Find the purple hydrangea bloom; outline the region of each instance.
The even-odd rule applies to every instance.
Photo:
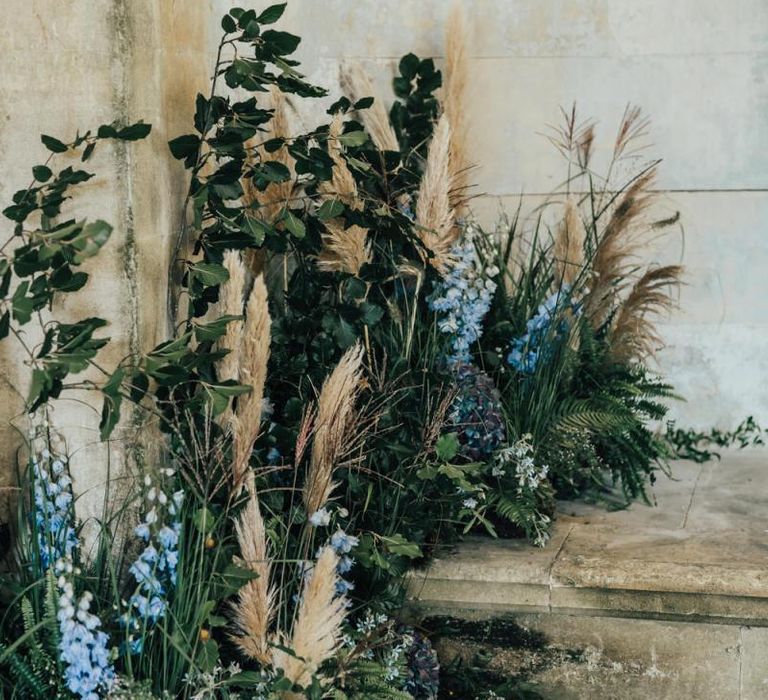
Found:
[[[474,365],[467,364],[458,366],[456,372],[456,381],[458,392],[451,406],[449,421],[456,430],[463,456],[474,461],[480,461],[488,458],[506,441],[506,428],[500,394],[492,378]]]

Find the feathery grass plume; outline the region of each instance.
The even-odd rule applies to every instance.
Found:
[[[577,203],[573,197],[569,197],[565,204],[563,219],[554,238],[552,253],[555,267],[555,285],[566,284],[572,288],[584,267],[585,263],[584,247],[586,240],[586,230]]]
[[[302,418],[297,436],[295,450],[295,465],[298,466],[302,460],[309,444],[310,439],[314,432],[315,422],[317,415],[317,406],[313,403],[311,403],[303,409]]]
[[[242,485],[253,446],[259,434],[265,381],[270,350],[270,333],[271,323],[267,299],[267,290],[263,275],[259,275],[254,281],[253,287],[249,296],[239,349],[239,381],[252,387],[250,393],[240,396],[232,420],[233,450],[233,475],[234,485],[238,488]]]
[[[358,196],[357,184],[344,159],[342,146],[339,138],[343,132],[343,118],[341,113],[336,113],[329,126],[328,142],[328,151],[333,163],[332,176],[330,180],[320,183],[318,190],[329,198],[338,198],[346,205],[358,209],[361,205]]]
[[[322,234],[323,247],[318,257],[318,266],[321,270],[358,275],[362,266],[371,260],[370,246],[367,241],[368,230],[355,224],[345,227],[343,219],[336,218],[325,223],[326,231]],[[338,138],[341,134],[343,124],[341,114],[336,114],[330,125],[328,144],[329,154],[333,161],[332,179],[328,182],[321,183],[320,190],[328,200],[336,198],[354,209],[361,209],[363,203],[359,200],[357,186],[342,154],[342,148]]]
[[[460,232],[454,225],[454,213],[450,202],[451,180],[449,161],[451,130],[447,116],[443,114],[440,118],[434,131],[429,147],[425,171],[420,184],[416,209],[416,233],[426,248],[432,255],[427,259],[442,275],[447,269],[451,260],[451,250]]]
[[[628,150],[631,146],[645,137],[648,133],[648,128],[650,124],[650,119],[643,116],[641,108],[637,106],[627,105],[624,112],[619,128],[614,145],[613,160],[617,162],[620,158],[631,156],[644,148],[644,144],[640,143],[633,147],[632,150]]]
[[[356,400],[362,387],[363,371],[362,367],[363,347],[359,342],[345,352],[338,364],[323,384],[318,401],[318,407],[314,430],[314,440],[308,473],[303,492],[304,503],[309,516],[325,506],[335,486],[333,479],[334,470],[341,455],[345,454],[347,445],[351,441],[356,422]]]
[[[371,259],[370,245],[367,241],[368,230],[355,224],[345,228],[342,220],[335,219],[325,223],[326,231],[322,234],[323,247],[318,257],[317,264],[319,269],[330,272],[341,272],[358,276],[363,265],[369,263]]]
[[[469,78],[465,17],[461,3],[455,2],[449,15],[446,34],[446,56],[445,77],[446,83],[443,98],[443,111],[447,117],[450,125],[450,150],[451,204],[458,217],[462,215],[467,197],[469,166],[467,142],[468,138],[465,114],[466,106],[466,90]]]
[[[650,189],[655,178],[656,171],[655,167],[650,167],[630,184],[621,195],[612,210],[604,230],[597,243],[592,261],[592,277],[590,281],[590,290],[585,303],[585,312],[595,328],[600,327],[606,320],[615,303],[622,281],[626,277],[631,259],[639,245],[638,235],[641,230],[640,218],[650,205],[654,196]]]
[[[551,125],[548,128],[549,133],[545,134],[547,138],[560,154],[570,163],[574,162],[578,164],[581,171],[586,170],[592,157],[595,135],[595,125],[593,120],[579,121],[575,101],[568,112],[562,106],[560,110],[563,120],[559,126]]]
[[[292,174],[292,159],[285,144],[270,154],[256,144],[265,140],[276,139],[289,139],[290,133],[286,110],[286,99],[284,93],[274,85],[270,91],[273,114],[266,134],[260,133],[247,143],[247,165],[254,167],[264,161],[275,161],[287,167]],[[292,178],[284,182],[270,183],[262,193],[254,186],[252,177],[241,179],[244,193],[243,201],[248,207],[247,215],[259,218],[271,223],[280,215],[293,193],[294,182]],[[265,263],[265,251],[261,249],[251,249],[245,252],[245,259],[248,267],[255,277],[263,272]]]
[[[261,513],[258,496],[254,484],[249,482],[249,497],[248,502],[235,523],[236,536],[244,566],[258,574],[258,578],[250,580],[239,590],[237,602],[231,607],[234,613],[234,623],[238,633],[232,636],[232,640],[244,655],[266,665],[271,664],[271,648],[268,641],[269,629],[275,614],[276,591],[270,583],[271,567],[264,521]]]
[[[243,296],[245,287],[246,269],[238,252],[234,250],[226,250],[223,257],[223,265],[227,269],[229,276],[228,280],[221,285],[217,310],[220,316],[228,315],[243,316]],[[243,332],[243,321],[233,321],[227,324],[226,332],[219,342],[219,349],[225,349],[229,351],[226,356],[219,360],[217,368],[220,380],[238,380],[239,374],[239,363],[238,352]]]
[[[340,73],[340,79],[342,91],[353,103],[365,97],[374,96],[373,104],[368,108],[360,111],[359,116],[367,132],[378,149],[382,151],[399,151],[400,149],[398,141],[390,122],[389,117],[382,101],[374,95],[374,88],[369,78],[359,64],[346,63],[341,66]]]
[[[281,213],[293,190],[293,183],[291,179],[284,182],[272,183],[262,192],[254,187],[252,178],[243,178],[244,201],[252,209],[252,213],[267,221],[271,221]],[[286,98],[280,89],[273,86],[270,92],[273,112],[266,135],[266,139],[289,139],[289,128],[286,110]],[[264,160],[279,162],[291,170],[292,160],[285,144],[274,152],[268,153],[256,143],[266,140],[264,134],[260,133],[247,144],[248,164],[255,167]]]
[[[670,265],[648,269],[634,285],[627,297],[621,304],[610,334],[611,354],[615,360],[624,362],[650,355],[661,342],[654,323],[649,317],[658,316],[676,305],[671,293],[681,285],[682,266]]]
[[[304,585],[298,612],[288,646],[296,656],[287,653],[278,648],[273,650],[273,663],[275,668],[283,670],[286,677],[294,683],[304,686],[308,686],[313,676],[324,661],[332,657],[337,649],[341,639],[341,628],[346,616],[347,600],[345,596],[336,597],[336,593],[338,556],[330,546],[325,546],[321,551],[313,568]]]

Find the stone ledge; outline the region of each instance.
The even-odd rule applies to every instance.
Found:
[[[640,618],[768,627],[768,521],[761,518],[768,495],[768,471],[759,452],[728,454],[721,463],[698,465],[683,463],[674,466],[674,479],[662,477],[654,490],[657,507],[635,504],[625,511],[612,512],[579,503],[561,503],[561,512],[568,513],[557,522],[550,545],[540,550],[519,541],[500,541],[471,536],[457,547],[439,552],[427,570],[412,572],[408,589],[412,607],[456,613],[456,609],[506,613],[556,613],[581,616]]]

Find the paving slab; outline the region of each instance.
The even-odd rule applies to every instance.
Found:
[[[672,477],[660,476],[651,493],[655,506],[636,503],[624,510],[610,512],[603,507],[579,502],[562,502],[550,545],[540,550],[520,541],[499,541],[473,536],[454,549],[441,551],[427,570],[413,574],[410,590],[414,603],[430,609],[457,607],[467,610],[553,612],[599,616],[701,621],[768,626],[768,457],[763,451],[727,452],[722,461],[701,465],[682,463],[673,465]]]

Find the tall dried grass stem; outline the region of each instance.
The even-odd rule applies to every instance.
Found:
[[[390,123],[388,115],[383,103],[375,94],[373,86],[370,79],[359,64],[346,63],[341,66],[340,76],[341,86],[344,93],[354,103],[364,97],[374,97],[374,101],[370,108],[359,111],[359,116],[367,132],[378,149],[382,151],[399,151],[399,145],[394,131]]]
[[[314,429],[314,440],[309,468],[303,492],[304,503],[309,516],[319,510],[327,503],[335,486],[333,479],[334,470],[347,445],[352,439],[356,422],[356,402],[362,387],[363,373],[362,361],[363,357],[363,347],[358,343],[345,352],[338,364],[324,383],[319,396],[317,416]]]
[[[246,473],[253,446],[259,434],[266,376],[270,349],[270,335],[271,321],[268,307],[267,290],[263,275],[255,279],[248,301],[239,352],[239,381],[252,387],[250,393],[240,396],[232,419],[233,429],[233,478],[236,486],[240,486]]]
[[[428,152],[425,170],[419,189],[416,207],[416,233],[426,248],[431,254],[427,259],[439,272],[444,273],[450,264],[451,258],[451,250],[459,234],[458,229],[454,225],[455,220],[450,198],[451,185],[450,154],[451,130],[447,116],[443,114],[440,118],[434,131]]]

